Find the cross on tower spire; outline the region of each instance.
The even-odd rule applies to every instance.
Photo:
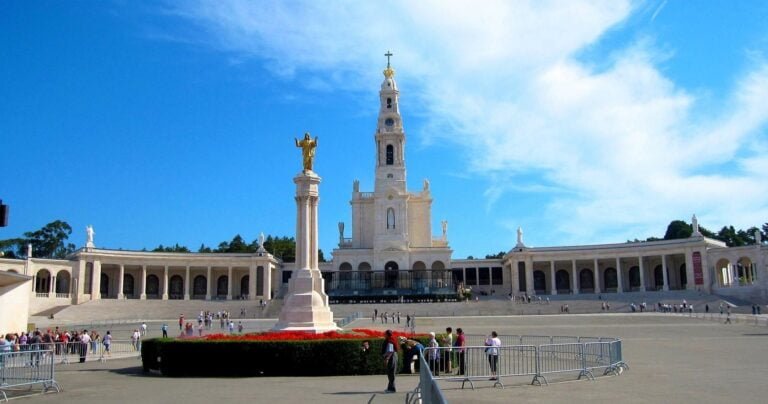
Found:
[[[394,55],[389,50],[383,55],[387,57],[387,68],[390,68],[390,57]]]

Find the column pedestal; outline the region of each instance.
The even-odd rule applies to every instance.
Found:
[[[314,172],[306,170],[293,179],[297,187],[295,200],[297,204],[296,259],[297,270],[289,281],[289,289],[284,301],[278,322],[272,330],[277,331],[302,331],[320,333],[339,329],[333,321],[333,314],[330,309],[327,296],[324,291],[324,283],[318,265],[318,222],[317,209],[319,196],[318,187],[321,180]]]

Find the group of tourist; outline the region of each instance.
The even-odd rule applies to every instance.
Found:
[[[42,332],[39,328],[32,332],[9,333],[1,337],[0,346],[0,352],[17,352],[43,350],[53,350],[56,355],[78,355],[81,363],[85,362],[89,351],[92,355],[98,353],[99,343],[103,344],[106,356],[110,354],[110,347],[112,340],[111,332],[107,331],[106,335],[102,337],[96,330],[89,331],[85,328],[81,331],[62,329],[56,327]]]
[[[374,324],[378,318],[381,324],[387,324],[391,321],[392,324],[401,324],[401,311],[385,312],[379,313],[378,309],[374,309],[371,319]],[[406,314],[405,328],[413,328],[415,324],[415,314]]]
[[[532,296],[526,293],[521,295],[515,295],[510,292],[509,297],[514,303],[523,304],[529,304],[533,303],[540,304],[550,304],[550,298],[548,297],[536,296]]]
[[[453,374],[455,367],[457,376],[467,376],[466,363],[467,346],[466,337],[462,328],[457,328],[455,335],[451,326],[447,327],[444,334],[438,335],[434,332],[429,332],[430,338],[427,348],[415,340],[402,337],[398,339],[394,337],[392,330],[387,330],[381,350],[387,372],[388,384],[385,392],[390,393],[395,392],[395,375],[398,369],[398,353],[404,348],[402,372],[414,372],[413,362],[418,360],[419,356],[424,355],[431,371],[434,376]],[[498,380],[498,365],[501,343],[496,331],[492,331],[485,339],[484,344],[491,376],[490,380]]]

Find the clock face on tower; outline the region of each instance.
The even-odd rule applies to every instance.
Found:
[[[387,118],[384,123],[385,123],[386,126],[391,127],[394,125],[394,119],[390,118]]]

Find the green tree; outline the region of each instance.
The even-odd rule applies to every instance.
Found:
[[[506,253],[503,251],[501,251],[496,254],[489,254],[484,257],[487,259],[499,259],[503,258]]]
[[[183,246],[181,246],[177,243],[173,246],[164,247],[162,244],[151,251],[156,252],[176,252],[183,253],[190,252],[190,251],[187,247]]]
[[[322,249],[318,249],[318,261],[321,262],[326,262],[326,260],[323,253]]]
[[[692,226],[684,221],[680,220],[673,220],[668,226],[666,232],[664,236],[664,240],[679,239],[689,238],[693,234]]]
[[[208,247],[203,243],[202,243],[198,250],[198,253],[211,253],[212,251],[213,250],[209,247]]]
[[[762,242],[764,243],[768,243],[768,223],[764,223],[762,227]]]
[[[746,233],[742,230],[738,231],[737,232],[733,226],[724,226],[717,234],[717,239],[718,239],[726,243],[727,246],[731,247],[735,247],[747,245],[748,241],[744,237]]]
[[[4,240],[0,240],[0,249],[9,253],[5,256],[10,256],[12,252],[14,257],[26,257],[26,248],[27,244],[32,244],[32,253],[33,257],[49,258],[63,258],[75,251],[75,246],[71,243],[66,243],[72,231],[71,227],[66,221],[56,220],[46,225],[37,231],[25,232],[24,237]]]

